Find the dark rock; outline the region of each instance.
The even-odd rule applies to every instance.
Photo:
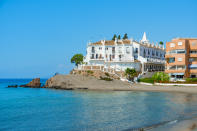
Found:
[[[40,88],[41,87],[40,78],[36,78],[34,79],[30,82],[29,83],[24,85],[20,85],[20,87],[25,87],[36,88]]]
[[[8,88],[17,88],[19,86],[17,85],[8,85],[7,89]]]

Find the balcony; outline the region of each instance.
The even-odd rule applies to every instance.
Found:
[[[189,65],[190,74],[191,73],[197,73],[197,64],[193,64]]]
[[[172,66],[167,66],[167,69],[164,71],[167,73],[184,73],[186,70],[186,66],[184,65],[174,65]]]
[[[166,68],[165,72],[168,73],[185,73],[186,70],[185,69],[181,70],[167,70]]]
[[[179,50],[175,49],[177,50],[171,50],[166,52],[166,54],[170,54],[168,55],[173,54],[171,55],[176,54],[186,54],[186,50],[184,49],[177,49]]]
[[[190,53],[190,57],[197,57],[197,54],[193,53]]]
[[[188,63],[191,65],[197,65],[197,61],[193,61]]]
[[[190,69],[190,73],[197,73],[197,69]]]
[[[178,57],[182,57],[182,58],[186,56],[186,54],[167,54],[166,53],[165,58]]]

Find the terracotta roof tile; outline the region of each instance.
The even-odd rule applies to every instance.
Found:
[[[129,40],[123,40],[123,43],[126,44],[130,44],[132,42]]]
[[[101,41],[97,41],[99,42],[91,43],[91,45],[102,45]]]
[[[108,40],[108,42],[106,39],[105,44],[106,45],[114,45],[115,43],[116,42],[112,40]]]

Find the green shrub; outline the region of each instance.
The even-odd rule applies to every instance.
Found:
[[[163,72],[157,72],[151,77],[153,78],[155,82],[165,82],[169,81],[169,75]]]
[[[85,71],[89,74],[93,74],[93,71],[89,70]]]
[[[186,82],[197,82],[197,78],[186,78]]]
[[[108,77],[104,77],[100,76],[100,80],[110,81],[114,80]]]
[[[152,78],[142,78],[137,81],[142,82],[154,84],[154,79]]]

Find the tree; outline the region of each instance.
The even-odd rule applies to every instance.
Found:
[[[83,63],[83,55],[81,54],[75,54],[71,59],[71,63],[75,63],[76,66],[78,66],[78,65]]]
[[[161,41],[158,43],[161,45],[163,45],[163,42]]]
[[[114,42],[117,37],[115,33],[112,39]]]
[[[120,34],[119,36],[118,34],[118,40],[122,39],[121,38]]]
[[[123,37],[123,40],[128,39],[127,33],[125,33]]]
[[[153,78],[155,82],[162,82],[169,81],[169,75],[163,72],[157,72],[151,77]]]
[[[133,69],[127,68],[125,71],[125,75],[127,76],[128,80],[132,81],[131,80],[133,81],[134,77],[137,76],[137,73],[135,69]]]

